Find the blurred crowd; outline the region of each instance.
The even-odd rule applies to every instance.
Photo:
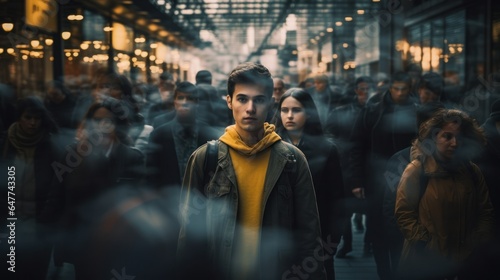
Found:
[[[324,261],[328,279],[334,279],[333,256],[341,259],[353,251],[351,217],[366,217],[366,225],[356,224],[357,229],[365,227],[364,254],[374,257],[380,279],[443,279],[460,275],[461,279],[475,278],[496,268],[491,262],[499,256],[499,182],[495,174],[500,168],[500,74],[496,73],[463,89],[449,83],[440,74],[411,67],[405,71],[339,80],[324,74],[313,75],[293,86],[280,77],[274,77],[273,104],[265,121],[275,126],[280,138],[298,147],[307,159],[315,189],[323,239],[343,244],[331,253],[331,262]],[[65,264],[74,265],[74,279],[111,279],[120,275],[133,275],[140,279],[171,279],[178,269],[196,270],[198,266],[180,265],[175,261],[179,234],[179,196],[183,181],[191,175],[186,170],[190,156],[207,141],[217,139],[235,122],[226,97],[231,89],[214,87],[210,70],[198,71],[195,82],[174,80],[173,75],[165,72],[149,84],[134,84],[126,76],[101,69],[96,72],[89,87],[74,88],[56,80],[46,84],[43,95],[21,95],[5,84],[0,86],[1,220],[7,221],[7,167],[15,166],[16,268],[19,279],[47,279]],[[6,256],[10,246],[6,246],[7,228],[1,227],[1,256]]]

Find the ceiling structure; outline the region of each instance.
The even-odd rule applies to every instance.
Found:
[[[284,28],[291,28],[291,19],[294,14],[297,36],[297,46],[305,46],[309,44],[316,44],[329,34],[335,33],[336,38],[353,37],[355,28],[362,27],[375,17],[381,8],[381,0],[141,0],[150,2],[157,9],[166,14],[174,21],[175,25],[182,28],[182,36],[188,36],[205,43],[224,53],[228,53],[240,51],[239,45],[247,43],[249,50],[249,58],[255,55],[259,55],[265,49],[274,48],[280,31]],[[248,42],[249,35],[254,39]]]

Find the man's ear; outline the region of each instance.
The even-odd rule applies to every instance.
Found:
[[[231,97],[232,96],[228,95],[226,97],[226,101],[229,109],[232,110]]]

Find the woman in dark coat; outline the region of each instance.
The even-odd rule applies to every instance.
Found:
[[[345,215],[343,181],[338,152],[333,142],[324,135],[320,122],[318,113],[312,97],[303,88],[292,88],[285,92],[280,100],[276,114],[276,131],[284,140],[297,146],[306,155],[314,184],[321,226],[323,241],[337,243],[340,241]],[[325,252],[325,267],[328,279],[335,279],[333,259],[335,252]]]
[[[33,96],[19,100],[17,108],[18,114],[17,121],[12,124],[0,140],[1,196],[1,205],[2,209],[0,217],[5,222],[9,217],[17,220],[7,221],[14,224],[13,228],[3,227],[0,231],[7,231],[11,236],[11,229],[15,234],[15,239],[9,241],[9,245],[1,244],[3,257],[11,251],[11,246],[15,248],[14,267],[17,279],[45,279],[47,272],[52,247],[51,236],[58,208],[58,199],[52,195],[57,193],[58,182],[54,172],[51,167],[52,162],[58,159],[55,145],[52,140],[52,136],[58,129],[56,124],[39,98]],[[4,265],[2,274],[8,269]],[[3,252],[7,246],[9,251]]]
[[[95,239],[100,237],[95,235],[95,224],[98,219],[95,215],[110,205],[105,202],[96,203],[101,195],[123,186],[135,186],[140,179],[143,170],[144,158],[142,153],[131,146],[132,142],[127,134],[129,123],[123,102],[109,97],[92,105],[87,112],[77,134],[77,142],[65,148],[67,152],[58,166],[60,176],[64,182],[66,213],[61,225],[65,230],[65,234],[55,253],[55,263],[68,262],[75,265],[76,279],[101,279],[101,277],[107,277],[113,268],[108,266],[113,260],[97,261],[99,256],[110,252],[115,249],[106,247],[95,248]]]

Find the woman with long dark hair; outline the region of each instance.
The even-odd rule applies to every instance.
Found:
[[[311,95],[302,88],[293,88],[286,91],[279,102],[276,119],[276,130],[282,139],[295,145],[305,154],[309,165],[314,184],[321,225],[322,237],[324,241],[338,243],[342,232],[342,227],[345,218],[343,182],[338,151],[333,142],[324,135],[317,109]],[[325,267],[328,279],[335,279],[333,259],[334,252],[325,251]]]

